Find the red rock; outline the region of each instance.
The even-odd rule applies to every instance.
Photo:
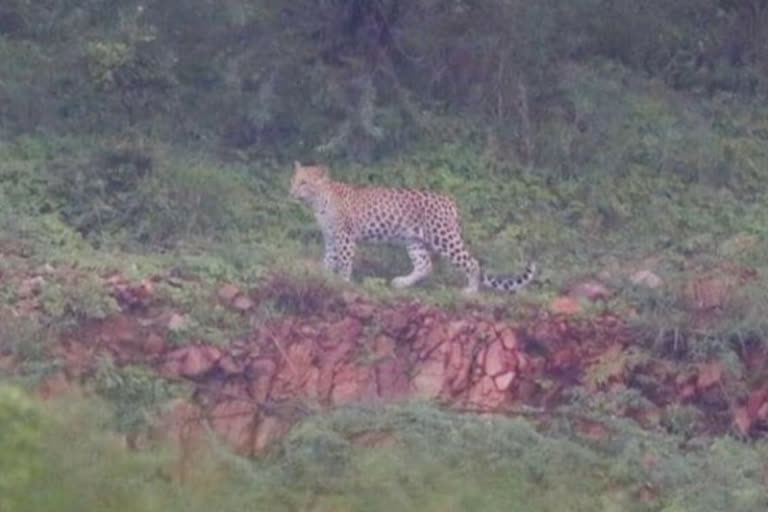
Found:
[[[389,357],[394,356],[396,346],[396,342],[391,338],[382,334],[381,336],[378,336],[374,342],[374,352],[377,357]]]
[[[232,307],[239,312],[244,313],[250,310],[255,306],[255,302],[247,295],[238,295],[232,303]]]
[[[249,395],[259,402],[265,401],[269,396],[277,366],[271,359],[260,359],[251,362],[249,366],[253,375],[250,380]]]
[[[316,367],[311,367],[308,371],[303,383],[303,392],[306,397],[312,400],[318,400],[322,398],[320,392],[320,385],[319,381],[320,377],[320,370]]]
[[[330,400],[331,395],[334,385],[335,374],[337,369],[342,363],[346,361],[350,354],[353,353],[353,346],[349,343],[343,343],[334,347],[329,351],[323,352],[322,357],[319,357],[318,364],[319,368],[317,390],[318,398],[322,400]]]
[[[329,325],[327,331],[328,345],[334,345],[342,343],[357,343],[362,333],[362,325],[358,319],[348,317]]]
[[[490,376],[484,376],[470,388],[467,400],[473,406],[483,411],[491,411],[495,409],[504,402],[507,393],[498,390],[493,380]]]
[[[459,370],[463,366],[464,360],[464,354],[462,348],[462,344],[457,340],[452,340],[448,352],[447,367],[454,371]]]
[[[280,368],[276,374],[270,390],[270,397],[276,400],[287,400],[294,399],[301,391],[304,387],[310,371],[313,366],[314,351],[311,342],[301,342],[291,344],[282,356],[283,360]]]
[[[534,381],[528,380],[518,379],[519,383],[517,386],[517,398],[524,403],[530,403],[534,398],[540,390],[540,388]]]
[[[299,378],[312,365],[312,361],[314,357],[314,351],[310,342],[296,342],[298,343],[293,343],[287,348],[285,356],[287,365],[290,367],[291,371],[296,373],[296,377]]]
[[[410,321],[410,316],[405,308],[394,310],[387,310],[381,314],[381,322],[385,330],[389,333],[398,334],[407,327]]]
[[[553,369],[560,369],[571,366],[577,363],[579,359],[573,347],[568,346],[559,348],[553,355],[553,356],[549,362]]]
[[[768,399],[768,386],[752,391],[749,395],[747,401],[746,406],[748,413],[751,418],[755,418],[757,415],[759,410]]]
[[[439,396],[445,381],[446,374],[445,361],[438,359],[429,359],[419,365],[417,372],[412,380],[412,384],[415,396],[425,399],[433,399]]]
[[[653,289],[659,288],[664,284],[662,279],[652,271],[646,269],[644,270],[640,270],[634,273],[630,276],[630,280],[633,284],[647,287]]]
[[[476,338],[470,338],[460,337],[451,341],[450,348],[446,355],[448,368],[450,372],[448,377],[451,391],[455,393],[465,390],[469,385],[469,379],[473,373],[473,369],[482,364],[483,350],[475,350],[479,342]],[[470,355],[478,352],[475,359]]]
[[[272,359],[268,358],[260,358],[254,359],[248,365],[251,372],[257,375],[273,375],[277,367],[276,363]]]
[[[375,312],[375,308],[371,304],[356,302],[348,305],[348,311],[350,315],[360,320],[367,320],[371,318]]]
[[[210,413],[210,420],[213,430],[236,451],[241,454],[250,455],[253,449],[257,414],[257,410],[254,404],[247,400],[239,399],[231,399],[220,402],[213,407]]]
[[[523,353],[518,352],[514,354],[517,362],[516,367],[517,371],[523,373],[529,368],[530,364],[530,359],[527,355]]]
[[[514,381],[517,375],[515,371],[509,371],[492,378],[497,390],[504,391],[508,389]]]
[[[371,377],[369,367],[356,367],[352,365],[345,365],[335,374],[333,382],[333,387],[331,393],[331,403],[336,406],[352,403],[358,401],[364,396],[367,389],[367,385]]]
[[[245,379],[235,378],[224,381],[219,390],[219,395],[228,398],[236,398],[249,400],[250,396],[250,387],[248,382]]]
[[[137,285],[133,285],[127,282],[121,282],[113,286],[113,293],[116,299],[121,305],[133,307],[140,306],[147,306],[155,292],[155,284],[150,280],[145,280]]]
[[[578,300],[575,298],[567,296],[563,296],[555,299],[550,305],[550,311],[556,314],[573,315],[580,313],[582,308]]]
[[[751,429],[754,421],[747,411],[746,407],[739,407],[735,412],[733,416],[733,422],[736,429],[741,435],[745,436],[749,435]]]
[[[418,337],[414,344],[414,348],[419,351],[419,358],[425,358],[431,352],[444,343],[451,339],[447,334],[446,330],[443,325],[436,324],[428,329],[426,333]]]
[[[149,279],[144,279],[137,288],[137,294],[141,295],[143,299],[147,299],[151,297],[155,294],[156,289],[155,285],[153,281]]]
[[[289,429],[289,425],[279,418],[274,416],[267,416],[262,418],[257,427],[253,437],[253,453],[258,454],[263,453],[272,443],[281,437]]]
[[[400,360],[392,358],[379,362],[375,367],[375,379],[377,395],[383,399],[392,400],[406,396],[410,393],[411,388],[405,364]]]
[[[510,351],[517,351],[519,344],[518,335],[511,329],[505,327],[500,333],[499,331],[499,336],[505,348]]]
[[[147,354],[152,355],[156,355],[161,353],[165,348],[165,340],[161,336],[154,332],[150,332],[144,341],[143,349]]]
[[[186,400],[180,399],[176,399],[167,405],[160,417],[157,426],[154,430],[154,433],[164,439],[184,448],[191,448],[190,444],[202,439],[204,432],[203,421],[204,423],[204,416],[198,407]]]
[[[231,354],[226,354],[218,360],[218,366],[225,374],[230,375],[234,375],[241,374],[244,369],[244,365],[241,361],[236,361]]]
[[[204,374],[211,370],[221,356],[220,351],[215,347],[204,345],[189,345],[177,349],[168,354],[164,368],[166,375],[175,376],[181,376],[193,378]]]
[[[103,323],[101,330],[102,332],[101,339],[108,343],[116,343],[139,346],[143,346],[143,341],[142,337],[139,333],[137,324],[129,317],[125,316],[114,316]]]
[[[684,400],[690,398],[696,394],[696,387],[692,384],[688,384],[683,386],[679,393],[679,399]]]
[[[475,335],[480,337],[485,338],[493,337],[495,333],[493,328],[488,322],[484,321],[480,321],[476,323],[474,331]]]
[[[506,352],[500,340],[498,340],[490,344],[490,345],[486,350],[483,360],[483,369],[486,375],[493,377],[503,372],[507,369],[506,359]]]
[[[455,320],[457,321],[452,321],[447,324],[447,330],[446,334],[449,339],[454,339],[468,327],[468,322],[461,320]]]
[[[723,375],[723,366],[719,363],[710,363],[708,364],[700,365],[697,380],[697,386],[701,389],[707,388],[719,382]]]

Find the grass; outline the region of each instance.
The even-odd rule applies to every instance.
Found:
[[[352,284],[321,273],[322,243],[316,224],[307,209],[286,197],[290,166],[264,160],[248,164],[186,146],[128,135],[68,136],[36,133],[9,137],[0,144],[0,262],[6,286],[0,293],[0,355],[13,354],[19,370],[1,380],[33,385],[58,366],[47,351],[59,330],[113,314],[118,306],[97,279],[116,270],[137,281],[155,275],[195,276],[180,288],[159,286],[157,299],[191,318],[180,339],[224,343],[250,327],[242,316],[214,303],[218,287],[225,282],[260,288],[259,315],[323,314],[327,298],[349,290],[385,303],[408,298],[450,309],[503,306],[513,318],[521,302],[545,306],[569,284],[598,274],[615,294],[607,303],[585,307],[585,317],[609,310],[635,312],[633,357],[663,359],[685,366],[718,359],[736,379],[725,383],[729,397],[745,397],[740,349],[765,340],[768,203],[761,185],[768,163],[762,115],[766,108],[730,97],[684,97],[603,62],[573,69],[562,87],[588,129],[550,120],[536,126],[540,165],[527,169],[507,155],[489,150],[486,138],[473,127],[458,126],[450,140],[428,140],[366,166],[343,160],[330,161],[334,177],[355,182],[428,188],[454,195],[462,212],[467,243],[490,271],[514,272],[533,259],[540,269],[538,282],[516,297],[488,293],[469,300],[460,293],[464,277],[441,260],[428,280],[409,290],[394,290],[388,281],[409,268],[404,249],[362,246]],[[7,450],[21,450],[0,476],[0,510],[232,510],[246,508],[271,511],[376,510],[648,510],[668,512],[695,510],[765,510],[764,442],[746,444],[727,437],[699,439],[700,410],[678,404],[663,411],[658,433],[616,420],[609,439],[588,442],[578,436],[579,424],[564,414],[542,432],[523,420],[462,416],[422,405],[343,409],[305,420],[269,456],[250,462],[215,446],[186,470],[185,481],[174,473],[171,447],[135,452],[127,451],[117,433],[148,427],[162,403],[182,393],[141,367],[118,368],[105,361],[90,378],[90,389],[106,403],[66,402],[41,404],[11,388],[0,387],[0,430],[19,437]],[[739,287],[705,327],[684,298],[685,284],[726,262],[756,269],[757,279]],[[61,272],[46,277],[39,296],[45,323],[4,314],[18,305],[20,280],[47,266]],[[574,398],[573,407],[611,417],[644,397],[633,388],[620,393],[598,392],[585,399]],[[630,284],[630,274],[648,267],[665,281],[658,291]],[[386,443],[362,448],[358,440],[373,431]]]
[[[4,490],[0,510],[129,510],[141,511],[206,510],[213,506],[224,512],[244,508],[267,511],[341,510],[346,511],[411,510],[513,510],[517,511],[596,510],[666,511],[723,510],[725,505],[738,512],[762,511],[766,505],[762,468],[767,447],[763,444],[748,446],[729,439],[706,441],[682,449],[673,438],[640,431],[630,425],[615,425],[610,438],[599,440],[574,437],[563,423],[541,433],[525,420],[450,414],[422,404],[370,408],[345,408],[303,420],[271,453],[256,461],[240,458],[212,444],[202,447],[195,464],[178,473],[173,450],[152,448],[129,451],[117,435],[102,426],[111,422],[109,409],[97,400],[73,397],[46,407],[11,387],[0,387],[0,425],[4,430],[0,485]]]

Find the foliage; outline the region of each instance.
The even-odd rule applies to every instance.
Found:
[[[117,302],[110,294],[99,277],[92,274],[88,274],[80,276],[74,276],[74,282],[69,282],[65,279],[59,282],[50,282],[43,285],[41,293],[41,301],[42,307],[50,322],[56,323],[58,327],[72,327],[87,319],[102,319],[119,310]]]
[[[3,435],[0,439],[0,447],[4,454],[0,463],[0,512],[16,510],[19,503],[25,498],[24,494],[29,491],[46,467],[41,446],[44,423],[39,407],[35,404],[18,389],[0,384],[0,425],[2,425]]]
[[[214,283],[208,282],[197,283],[189,282],[180,287],[164,286],[158,293],[159,299],[166,301],[186,317],[182,327],[171,333],[175,339],[187,341],[201,341],[211,343],[226,343],[240,335],[248,329],[249,321],[245,316],[220,303],[216,296]]]
[[[171,451],[155,447],[130,452],[109,428],[110,418],[99,401],[70,398],[41,407],[35,400],[6,385],[0,389],[0,427],[5,431],[2,462],[3,510],[190,510],[241,510],[247,503],[256,510],[317,510],[326,507],[343,510],[446,510],[511,509],[521,511],[570,509],[575,510],[720,510],[727,504],[738,512],[762,511],[766,504],[761,474],[765,445],[747,446],[726,439],[683,449],[673,440],[633,430],[601,441],[586,441],[557,432],[538,432],[523,420],[456,415],[413,404],[397,407],[349,408],[305,420],[272,454],[252,462],[210,446],[196,463],[177,474]]]
[[[100,362],[89,382],[90,386],[115,409],[114,414],[115,431],[136,434],[152,423],[153,417],[160,405],[166,402],[176,394],[178,387],[159,377],[149,369],[137,366],[115,366],[111,360],[104,358]]]
[[[41,325],[36,319],[24,316],[14,316],[4,312],[0,317],[0,354],[12,357],[14,362],[13,368],[0,370],[0,377],[35,383],[53,371],[58,366],[58,362],[49,352],[52,345],[53,337],[52,329]]]
[[[452,119],[458,114],[482,137],[495,140],[524,165],[539,163],[548,139],[537,131],[541,121],[566,120],[578,133],[583,119],[561,87],[572,63],[602,58],[663,81],[678,90],[709,94],[725,91],[753,97],[766,92],[765,23],[768,7],[761,1],[725,0],[638,3],[631,1],[580,0],[575,2],[502,0],[482,2],[431,0],[410,3],[402,0],[317,2],[302,0],[288,6],[271,0],[234,0],[220,6],[204,0],[177,2],[158,1],[70,0],[55,3],[14,0],[0,10],[0,69],[5,129],[27,131],[41,125],[91,133],[139,126],[165,134],[178,141],[224,146],[251,157],[286,156],[297,153],[377,159],[418,140],[452,140],[462,136]]]

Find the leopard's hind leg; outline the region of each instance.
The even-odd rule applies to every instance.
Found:
[[[406,246],[407,251],[413,265],[413,269],[410,274],[396,277],[392,281],[392,285],[397,288],[402,288],[410,286],[429,275],[432,269],[432,262],[430,253],[425,243],[415,240],[407,243]]]

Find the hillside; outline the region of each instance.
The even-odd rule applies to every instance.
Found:
[[[764,510],[768,504],[767,229],[768,125],[768,4],[760,1],[575,2],[309,1],[146,2],[13,0],[0,6],[0,418],[0,451],[1,510],[220,510],[498,510],[602,510]],[[325,162],[336,180],[437,190],[456,198],[470,250],[492,271],[512,272],[534,259],[541,273],[517,296],[486,292],[471,298],[461,295],[462,276],[444,261],[417,287],[395,291],[388,282],[410,267],[403,248],[363,245],[350,284],[322,272],[322,238],[308,209],[287,195],[293,160]]]

